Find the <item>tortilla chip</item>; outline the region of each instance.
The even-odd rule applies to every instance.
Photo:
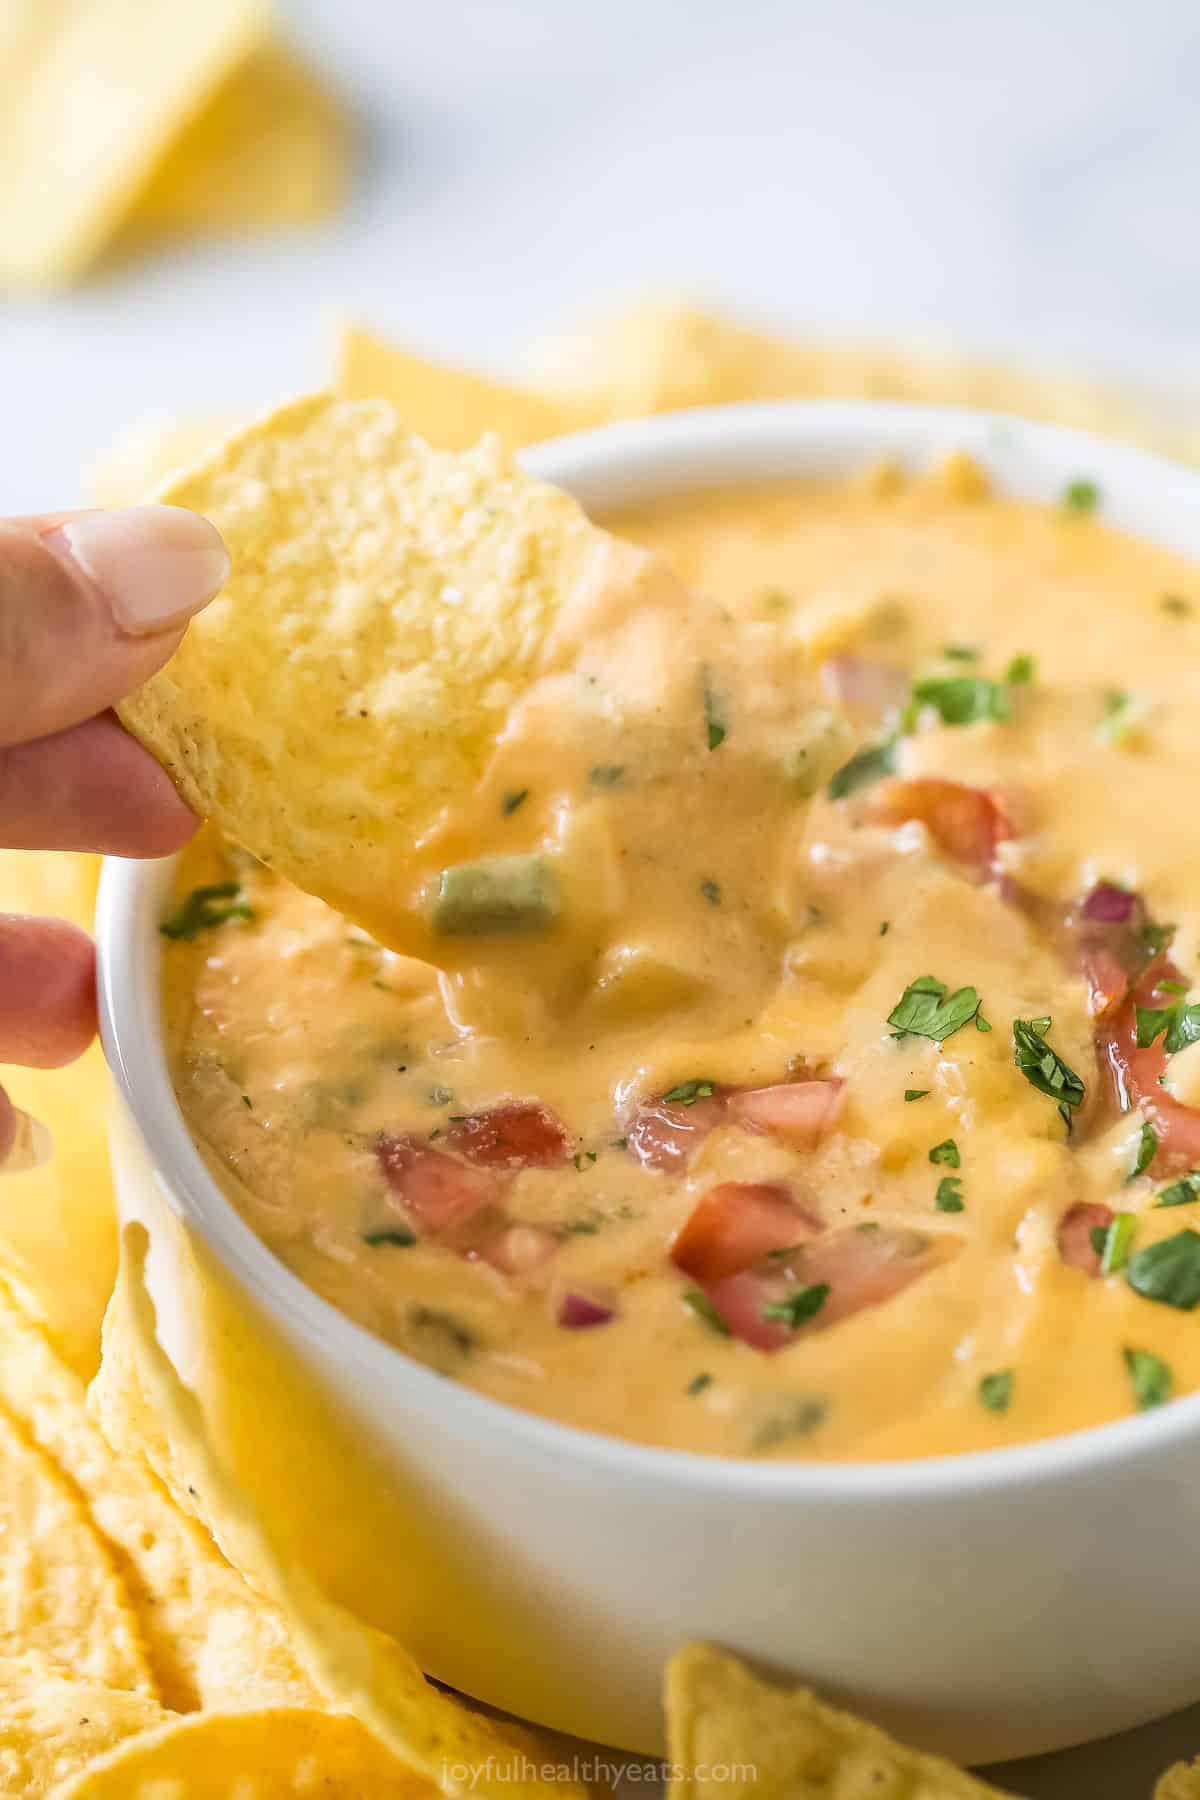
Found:
[[[238,435],[194,471],[165,486],[158,498],[208,514],[224,532],[234,570],[222,594],[195,620],[168,666],[117,708],[123,721],[169,771],[188,803],[265,861],[383,938],[394,941],[411,847],[450,797],[476,784],[513,702],[535,671],[562,597],[608,540],[567,496],[519,472],[493,439],[462,455],[435,450],[407,433],[397,412],[384,400],[346,402],[320,395],[296,402]]]
[[[56,1357],[38,1327],[23,1315],[4,1285],[0,1283],[0,1401],[78,1491],[96,1529],[109,1548],[137,1616],[151,1671],[166,1705],[181,1712],[203,1705],[320,1704],[320,1698],[292,1651],[287,1624],[275,1609],[255,1595],[194,1521],[182,1515],[144,1464],[119,1458],[88,1415],[82,1382]]]
[[[56,1792],[53,1800],[426,1800],[438,1791],[406,1769],[351,1716],[294,1709],[201,1714],[170,1722],[104,1756]]]
[[[360,325],[350,324],[342,329],[338,340],[335,385],[339,394],[352,399],[384,398],[393,404],[408,429],[441,449],[466,450],[488,432],[496,432],[510,448],[519,448],[597,423],[598,415],[593,409],[549,400],[527,389],[499,383],[464,369],[423,360],[389,344]]]
[[[44,1122],[55,1140],[52,1162],[28,1173],[6,1175],[0,1182],[0,1268],[27,1311],[43,1324],[55,1348],[81,1378],[90,1378],[99,1360],[100,1324],[116,1273],[116,1223],[108,1163],[106,1124],[110,1087],[102,1050],[96,1043],[80,1061],[63,1070],[0,1069],[0,1082],[15,1102]],[[0,911],[64,916],[86,929],[91,928],[100,858],[92,856],[39,854],[0,850]]]
[[[227,414],[174,421],[149,421],[133,429],[116,442],[88,472],[86,484],[91,502],[100,507],[124,507],[140,502],[173,473],[200,459],[238,428],[241,421]]]
[[[206,0],[203,5],[162,5],[159,0],[22,0],[6,41],[0,81],[0,282],[30,287],[72,280],[100,251],[128,215],[170,142],[201,113],[228,79],[264,41],[271,23],[268,0]]]
[[[128,231],[229,228],[262,229],[294,227],[316,223],[336,213],[345,198],[353,159],[354,133],[349,111],[301,57],[277,40],[263,44],[168,150],[139,199]]]
[[[335,1710],[352,1712],[405,1766],[419,1773],[449,1797],[472,1794],[488,1800],[584,1800],[584,1790],[570,1779],[547,1784],[538,1778],[527,1732],[512,1736],[428,1683],[414,1661],[394,1640],[366,1626],[329,1600],[302,1569],[285,1565],[237,1483],[215,1457],[196,1396],[183,1383],[158,1339],[156,1311],[143,1277],[148,1238],[143,1226],[131,1224],[123,1232],[122,1289],[132,1328],[136,1373],[145,1400],[168,1441],[177,1469],[199,1496],[227,1556],[270,1593],[287,1615],[294,1640],[312,1676]]]
[[[942,1759],[903,1747],[873,1726],[825,1705],[806,1689],[782,1689],[759,1680],[739,1661],[706,1644],[693,1644],[678,1651],[667,1666],[664,1697],[670,1770],[669,1800],[737,1800],[738,1795],[763,1800],[979,1800],[1013,1800]]]
[[[157,1727],[169,1716],[151,1695],[110,1688],[98,1681],[68,1675],[35,1655],[0,1657],[0,1794],[9,1800],[35,1800],[86,1767],[92,1759],[140,1732]]]
[[[15,1657],[31,1652],[72,1675],[110,1687],[157,1697],[136,1618],[114,1562],[78,1498],[52,1462],[20,1433],[7,1413],[0,1411],[0,1590],[0,1657]]]
[[[1192,458],[1200,454],[1195,432],[1164,417],[1163,410],[1120,390],[1056,375],[1043,375],[952,353],[802,342],[760,330],[682,300],[652,299],[596,311],[533,350],[529,372],[537,385],[566,402],[593,408],[612,420],[704,405],[798,398],[865,398],[962,405],[1004,411],[1150,444],[1164,452]]]
[[[1189,1765],[1181,1763],[1174,1765],[1164,1773],[1156,1785],[1153,1800],[1200,1800],[1200,1759]]]

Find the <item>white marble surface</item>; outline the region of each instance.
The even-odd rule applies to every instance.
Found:
[[[1174,394],[1200,386],[1200,246],[1195,188],[1200,155],[1200,11],[1191,0],[1018,0],[992,6],[954,0],[602,0],[442,0],[293,0],[293,27],[334,64],[368,121],[368,162],[348,216],[317,237],[196,248],[115,269],[75,294],[50,302],[0,302],[0,512],[58,505],[78,497],[81,467],[136,417],[247,407],[321,379],[329,317],[350,309],[427,348],[500,366],[547,321],[599,295],[663,286],[688,289],[813,332],[957,343],[1081,368],[1122,370]],[[1114,1744],[1004,1771],[1004,1784],[1036,1800],[1138,1800],[1166,1759],[1200,1749],[1200,1712]]]

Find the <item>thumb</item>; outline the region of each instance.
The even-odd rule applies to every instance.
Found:
[[[0,747],[42,737],[89,719],[141,684],[169,658],[189,617],[214,597],[228,575],[229,560],[216,528],[200,516],[178,507],[149,505],[111,511],[84,512],[70,518],[0,520]]]

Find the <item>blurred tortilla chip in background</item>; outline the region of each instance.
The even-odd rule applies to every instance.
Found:
[[[341,201],[349,170],[352,136],[346,112],[302,61],[275,39],[272,9],[266,0],[204,0],[204,4],[161,4],[161,0],[13,0],[0,23],[0,287],[49,288],[75,282],[119,239],[131,242],[168,229],[209,230],[303,225],[327,216]]]

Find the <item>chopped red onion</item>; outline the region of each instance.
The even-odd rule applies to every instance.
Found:
[[[576,1291],[566,1293],[560,1304],[557,1317],[558,1324],[568,1329],[580,1329],[607,1324],[617,1315],[616,1295],[607,1289],[593,1291],[591,1295]]]
[[[1137,905],[1137,894],[1111,883],[1103,882],[1096,885],[1085,898],[1081,911],[1084,919],[1099,923],[1126,924],[1130,921]]]

